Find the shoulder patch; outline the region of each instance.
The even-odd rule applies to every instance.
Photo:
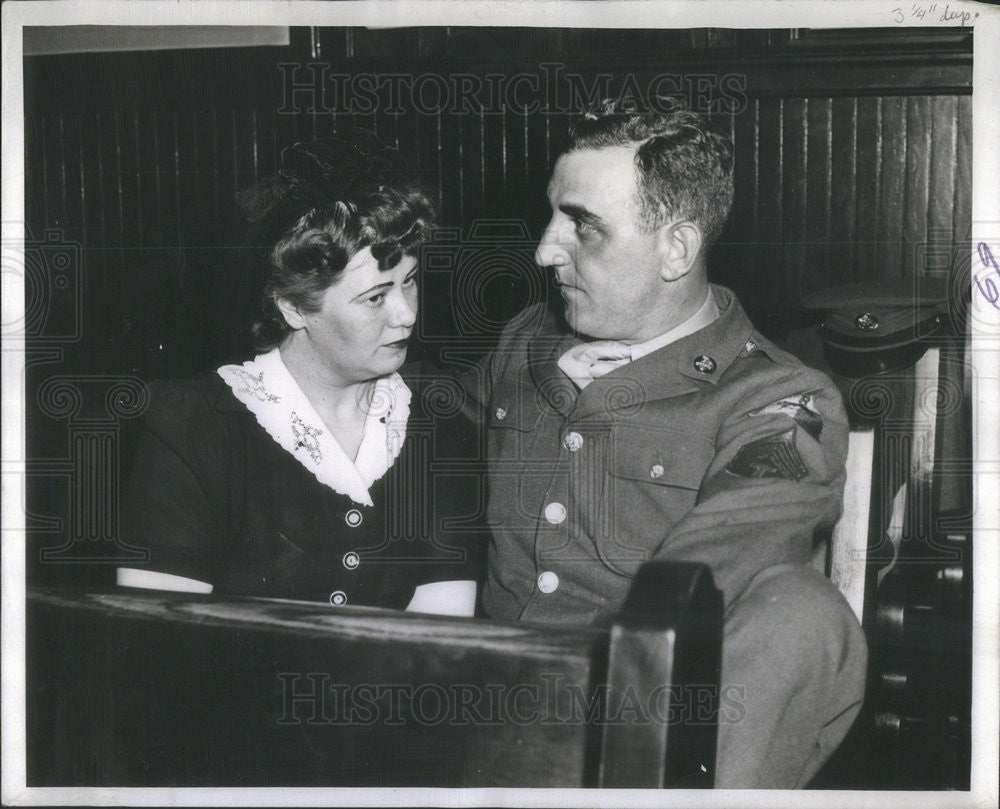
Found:
[[[754,416],[772,414],[782,414],[788,416],[814,438],[818,440],[823,428],[823,420],[821,414],[816,410],[813,399],[814,394],[818,392],[817,389],[783,398],[758,409],[749,412],[747,416]]]
[[[743,445],[726,467],[726,471],[737,476],[749,478],[779,478],[798,481],[807,475],[807,469],[799,454],[794,441],[795,427],[791,427],[783,432],[763,437]]]

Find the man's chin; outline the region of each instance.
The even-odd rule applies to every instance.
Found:
[[[563,317],[569,329],[575,333],[585,336],[592,337],[596,337],[592,332],[596,325],[591,319],[587,318],[585,313],[581,313],[579,306],[571,304],[564,305]]]

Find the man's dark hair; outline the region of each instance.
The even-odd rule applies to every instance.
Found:
[[[248,218],[255,223],[258,243],[274,245],[263,263],[261,310],[251,333],[257,351],[278,347],[291,330],[275,303],[280,299],[288,300],[304,312],[313,313],[319,310],[323,293],[340,278],[350,259],[367,246],[383,272],[395,266],[404,255],[414,255],[435,226],[435,205],[407,173],[401,155],[366,130],[348,130],[330,138],[298,144],[283,152],[281,172],[240,196],[240,202]]]
[[[669,99],[659,99],[655,111],[641,111],[633,104],[607,100],[601,102],[571,122],[564,153],[585,149],[597,149],[615,146],[636,146],[637,187],[644,225],[651,231],[677,215],[689,219],[699,225],[706,242],[714,241],[720,234],[731,207],[733,196],[733,147],[729,138],[709,129],[700,115]]]

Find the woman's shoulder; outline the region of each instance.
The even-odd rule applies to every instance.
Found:
[[[193,377],[181,379],[159,379],[148,383],[149,405],[142,418],[146,423],[164,429],[171,429],[173,425],[189,427],[200,423],[209,423],[227,418],[224,414],[245,411],[244,407],[233,395],[231,389],[218,374],[215,369],[203,371]]]

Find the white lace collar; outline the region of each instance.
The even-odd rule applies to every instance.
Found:
[[[264,430],[322,483],[362,505],[374,505],[368,490],[392,465],[400,453],[405,438],[411,392],[397,372],[377,380],[370,409],[366,418],[363,438],[355,460],[351,461],[329,430],[283,363],[277,348],[240,365],[222,366],[216,371],[232,390],[235,397],[247,407]]]

